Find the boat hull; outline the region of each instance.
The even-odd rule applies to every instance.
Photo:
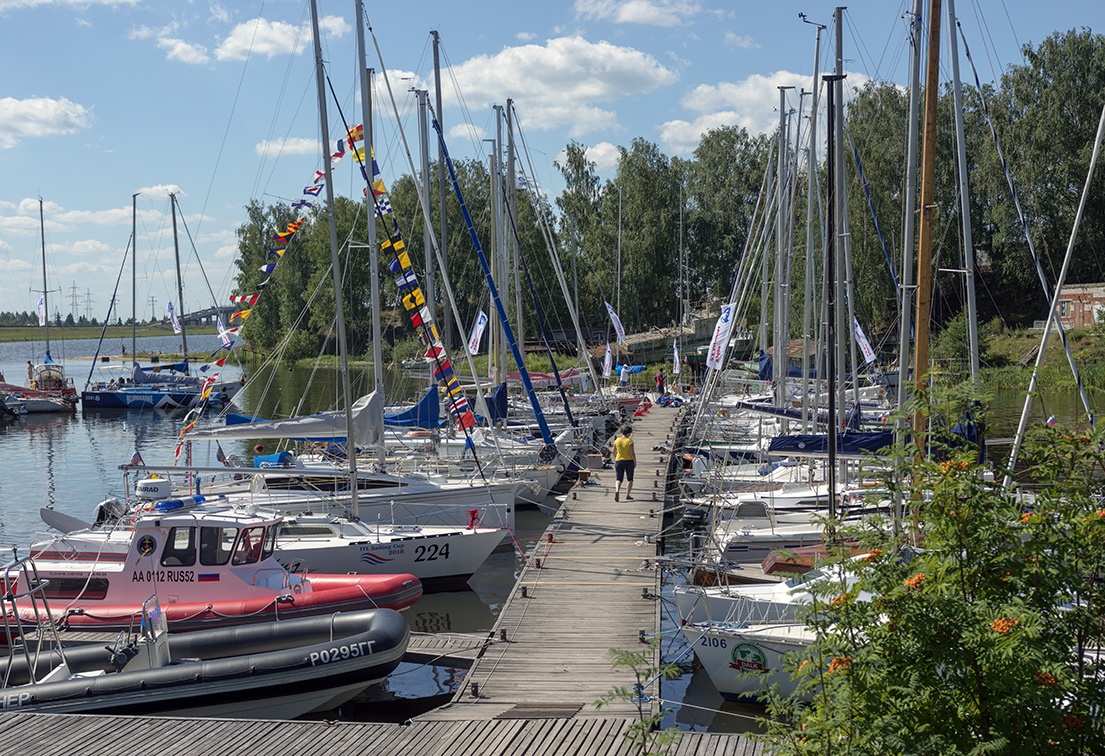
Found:
[[[182,661],[158,668],[115,671],[109,654],[101,645],[67,649],[64,657],[69,673],[64,679],[28,684],[27,657],[17,653],[11,670],[12,682],[0,692],[0,708],[24,711],[140,715],[206,716],[289,719],[340,705],[392,672],[401,661],[410,635],[403,617],[392,610],[380,609],[306,619],[286,620],[245,627],[213,629],[169,638],[171,657]],[[62,664],[57,652],[37,656],[37,677]]]
[[[199,404],[201,393],[198,387],[188,388],[163,388],[139,386],[125,389],[92,389],[82,391],[80,397],[82,409],[144,410],[151,409],[167,410],[190,409]],[[239,386],[235,381],[219,385],[212,391],[212,397],[217,397],[224,390],[231,398]]]
[[[376,608],[406,609],[421,597],[423,589],[420,581],[414,575],[314,575],[309,578],[311,591],[297,592],[291,586],[286,593],[237,599],[162,604],[162,609],[171,631],[177,633],[198,631],[217,626],[238,625]],[[127,604],[103,604],[87,601],[68,605],[64,611],[54,613],[54,619],[62,630],[115,632],[129,630],[141,613],[141,603]],[[45,617],[36,614],[36,607],[20,606],[19,621],[24,629],[38,625]]]
[[[803,625],[755,625],[742,627],[731,625],[702,623],[684,625],[683,632],[714,686],[725,699],[737,701],[760,701],[762,696],[771,686],[776,685],[781,696],[791,696],[798,693],[802,678],[794,679],[783,658],[787,654],[800,651],[809,643],[811,634]]]
[[[352,573],[367,574],[408,573],[418,576],[427,592],[463,586],[509,533],[503,529],[437,530],[415,528],[402,537],[394,535],[374,540],[337,538],[297,538],[281,534],[275,556],[292,572]]]

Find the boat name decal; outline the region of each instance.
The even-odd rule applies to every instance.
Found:
[[[18,708],[30,702],[32,695],[30,692],[13,692],[0,695],[0,709],[11,709]]]
[[[192,570],[135,570],[132,574],[132,582],[187,583],[195,582],[195,572]]]
[[[311,653],[309,659],[312,666],[356,658],[372,654],[375,641],[367,641],[338,646]]]
[[[739,643],[732,649],[730,667],[741,672],[757,672],[765,674],[771,671],[767,666],[767,660],[762,650],[756,645],[749,643]]]

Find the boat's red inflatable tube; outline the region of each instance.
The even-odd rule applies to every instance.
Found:
[[[378,575],[312,575],[307,578],[311,587],[310,592],[296,592],[290,588],[284,595],[234,600],[161,604],[171,632],[186,632],[212,627],[380,608],[406,609],[421,597],[423,590],[420,580],[412,574]],[[87,602],[60,610],[54,608],[54,620],[62,629],[112,632],[129,629],[141,615],[141,605],[113,605]],[[46,620],[45,615],[36,618],[31,607],[20,610],[20,620],[26,630],[28,624]]]

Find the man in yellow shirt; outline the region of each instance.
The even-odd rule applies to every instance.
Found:
[[[631,425],[627,424],[620,429],[622,436],[613,442],[616,479],[615,493],[614,497],[616,502],[620,500],[620,491],[624,477],[626,481],[626,501],[634,500],[631,494],[633,484],[636,459],[633,441],[630,437],[633,429]]]

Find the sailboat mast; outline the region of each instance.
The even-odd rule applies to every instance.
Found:
[[[959,177],[964,269],[964,281],[967,316],[970,373],[972,380],[978,380],[980,367],[979,362],[979,349],[974,270],[974,256],[968,184],[964,118],[957,42],[954,0],[947,0],[949,31],[949,52],[951,63]]]
[[[138,192],[132,195],[132,319],[132,334],[131,355],[133,364],[137,364],[136,341],[137,306],[137,289],[136,285],[137,277],[137,238],[136,229],[137,207],[137,201]]]
[[[505,110],[507,135],[506,144],[507,153],[505,198],[507,210],[507,219],[512,220],[516,229],[518,224],[515,161],[515,149],[513,115],[513,100],[507,97]],[[525,335],[523,317],[523,293],[521,283],[521,252],[517,233],[508,228],[504,234],[510,253],[509,259],[513,265],[514,300],[515,310],[515,332],[517,340],[522,346],[523,357],[525,353]]]
[[[776,254],[774,264],[774,316],[773,321],[774,345],[773,373],[775,404],[780,408],[786,403],[786,378],[789,334],[785,332],[785,320],[784,316],[786,283],[784,279],[785,273],[787,200],[789,180],[787,152],[789,145],[786,134],[787,122],[786,93],[792,86],[779,86],[779,116],[778,149],[779,180],[776,184],[775,246]]]
[[[184,315],[185,311],[183,300],[182,278],[177,228],[176,201],[176,193],[170,193],[175,257],[177,280],[177,291],[178,295],[177,306],[180,314],[179,318],[181,330],[181,341],[183,357],[187,361],[188,350]]]
[[[836,213],[839,198],[835,173],[837,169],[836,153],[839,146],[833,137],[834,122],[838,115],[835,106],[838,85],[843,77],[839,75],[827,75],[822,78],[827,83],[827,129],[828,139],[826,160],[827,176],[827,200],[828,208],[826,226],[824,276],[824,296],[827,315],[826,324],[827,374],[827,455],[826,471],[830,523],[836,516],[837,430],[837,352],[836,348],[837,328],[836,242],[837,238]]]
[[[365,196],[371,276],[370,281],[370,293],[372,304],[372,322],[373,390],[383,391],[384,387],[380,286],[379,281],[379,249],[377,228],[375,195],[372,188],[373,134],[372,85],[373,70],[367,67],[366,47],[364,33],[365,24],[363,3],[358,0],[355,4],[356,10],[356,38],[358,62],[358,71],[363,72],[360,81],[362,105],[362,120],[364,131],[364,169],[368,187]],[[383,441],[377,447],[378,462],[383,465],[386,453]]]
[[[913,300],[913,248],[915,237],[915,215],[918,139],[918,117],[920,88],[922,9],[924,0],[914,0],[914,4],[910,35],[913,52],[911,59],[907,156],[906,190],[903,202],[903,230],[899,338],[898,382],[897,399],[899,408],[904,406],[909,395],[909,385],[907,380],[910,349],[913,328],[911,319]],[[903,419],[901,429],[905,430]]]
[[[817,121],[819,106],[820,78],[819,64],[820,60],[821,33],[826,27],[821,24],[816,24],[815,54],[810,123],[807,176],[808,182],[807,200],[805,272],[805,283],[803,309],[802,381],[803,393],[803,432],[810,433],[810,406],[808,384],[809,378],[812,310],[813,306],[814,266],[813,248],[815,239],[814,232],[816,215],[815,211],[817,191],[817,157],[816,148],[818,136]]]
[[[443,282],[447,280],[449,274],[448,261],[447,204],[447,182],[444,152],[439,143],[438,151],[439,228],[438,247],[441,260],[439,266]],[[436,117],[440,126],[444,129],[443,118],[443,102],[441,82],[440,49],[440,39],[437,31],[430,31],[433,38],[433,47]],[[448,317],[443,317],[443,343],[448,351],[454,343],[453,334],[453,320]]]
[[[43,288],[42,292],[43,302],[45,334],[45,353],[48,361],[50,357],[49,322],[48,293],[46,263],[46,251],[44,221],[43,199],[39,197],[40,217],[40,225],[41,243]]]
[[[342,374],[342,383],[347,432],[346,437],[346,456],[349,465],[351,504],[351,517],[358,517],[356,442],[352,411],[352,401],[344,315],[342,300],[341,271],[334,211],[334,198],[332,168],[329,145],[329,132],[326,102],[325,78],[321,46],[317,6],[316,0],[311,0],[311,10],[320,124],[320,138],[324,162],[324,181],[327,198],[326,210],[329,226],[331,269],[335,300],[335,316],[337,323],[337,338]]]
[[[918,242],[916,328],[914,367],[914,392],[921,393],[925,389],[928,371],[929,353],[929,328],[932,278],[931,257],[933,226],[936,127],[939,77],[940,25],[941,0],[930,0],[929,32],[925,94],[925,113],[922,158],[920,205],[921,217]],[[913,430],[919,456],[923,454],[926,414],[919,405],[913,414]]]
[[[846,211],[844,199],[846,190],[845,184],[843,112],[843,15],[844,7],[838,5],[834,12],[836,58],[834,72],[836,77],[833,85],[837,90],[834,95],[834,126],[828,137],[836,142],[834,172],[836,202],[832,210],[835,214],[834,221],[838,238],[832,240],[835,245],[839,240],[842,255],[834,255],[835,260],[842,261],[846,259]],[[843,408],[845,404],[847,383],[845,377],[847,361],[844,335],[851,329],[851,322],[846,325],[844,317],[845,309],[839,306],[846,299],[845,281],[848,277],[837,270],[833,272],[836,281],[835,298],[838,305],[835,325],[837,338],[829,346],[837,350],[836,374],[837,408]]]
[[[429,94],[427,90],[416,90],[418,114],[418,132],[422,179],[418,184],[419,190],[422,194],[422,203],[424,207],[430,207],[430,189],[429,168],[430,164],[428,127]],[[432,216],[424,213],[423,218],[424,257],[425,275],[422,286],[428,307],[436,322],[445,319],[444,307],[439,316],[436,303],[435,286],[435,266],[433,250],[430,242],[433,232]]]

